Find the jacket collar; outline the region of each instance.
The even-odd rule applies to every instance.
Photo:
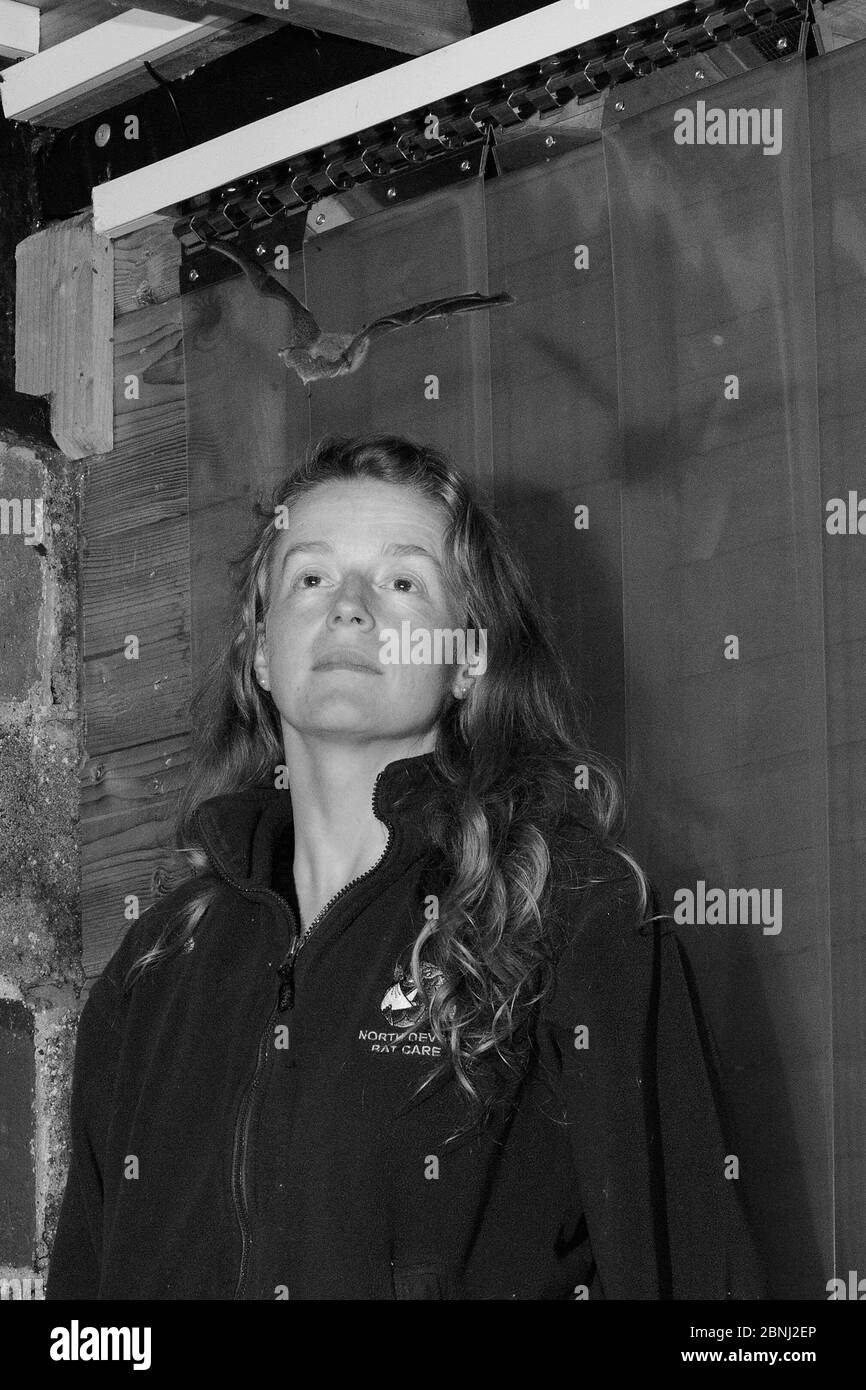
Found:
[[[269,786],[256,787],[218,795],[201,803],[192,815],[192,831],[218,873],[236,886],[246,889],[270,887],[276,854],[291,844],[293,820],[290,792]],[[391,761],[377,776],[373,791],[373,810],[379,819],[396,821],[403,830],[415,829],[411,839],[417,849],[423,841],[418,818],[425,794],[440,782],[434,764],[434,752]]]

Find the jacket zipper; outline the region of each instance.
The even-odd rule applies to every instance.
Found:
[[[266,1044],[277,1009],[273,1008],[259,1041],[255,1069],[251,1082],[247,1086],[237,1117],[234,1138],[232,1164],[232,1195],[241,1232],[242,1244],[241,1258],[234,1299],[241,1299],[246,1278],[251,1240],[246,1184],[246,1173],[245,1164],[248,1138],[249,1118],[253,1096],[260,1074],[264,1059]]]
[[[275,1017],[294,1005],[294,966],[299,951],[338,900],[382,865],[393,843],[394,828],[391,821],[384,821],[388,828],[388,838],[382,854],[374,864],[339,890],[317,914],[305,935],[301,934],[299,922],[290,949],[277,971],[281,981],[276,1004],[272,1008],[259,1040],[254,1073],[244,1093],[235,1125],[232,1161],[232,1195],[242,1239],[241,1261],[233,1300],[241,1300],[246,1279],[251,1241],[249,1226],[249,1209],[246,1185],[246,1161],[252,1101],[265,1058],[267,1043]],[[290,904],[272,889],[249,890],[225,871],[217,856],[211,853],[211,858],[226,882],[247,897],[273,897],[288,916],[291,923],[296,921]],[[380,772],[375,780],[372,798],[372,807],[375,815]]]
[[[287,957],[280,967],[278,972],[282,981],[278,998],[278,1010],[282,1012],[294,1005],[294,969],[297,956],[334,905],[351,889],[378,869],[387,857],[393,841],[393,824],[387,820],[388,834],[386,845],[379,858],[373,865],[348,883],[334,895],[315,916],[305,934],[298,932]],[[377,777],[373,795],[373,808],[375,814],[375,808]]]

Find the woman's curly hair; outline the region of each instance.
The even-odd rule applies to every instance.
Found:
[[[258,626],[267,616],[277,516],[290,514],[294,501],[326,482],[367,479],[412,488],[435,504],[444,516],[444,575],[468,629],[487,630],[487,668],[466,699],[443,697],[434,760],[438,789],[423,803],[427,830],[445,873],[445,888],[414,941],[410,973],[427,991],[428,1025],[443,1053],[422,1086],[449,1070],[466,1095],[470,1125],[488,1114],[497,1094],[496,1059],[519,1074],[526,1057],[532,1013],[552,986],[557,948],[558,889],[585,892],[592,883],[586,833],[609,865],[618,861],[633,878],[638,915],[644,918],[652,892],[643,871],[618,840],[626,816],[622,777],[613,763],[587,746],[578,694],[552,637],[550,623],[533,598],[528,576],[498,520],[480,499],[470,481],[436,450],[390,435],[358,437],[327,437],[311,448],[303,462],[277,485],[268,506],[257,502],[255,532],[233,566],[236,594],[227,640],[193,700],[194,725],[200,732],[200,748],[175,816],[175,842],[197,884],[151,949],[136,961],[126,977],[129,988],[144,970],[182,949],[220,890],[220,882],[192,833],[191,814],[207,798],[256,786],[274,786],[275,769],[284,762],[279,714],[272,698],[253,678]]]

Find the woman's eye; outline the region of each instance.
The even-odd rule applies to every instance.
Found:
[[[311,587],[306,584],[306,580],[319,580],[323,577],[320,572],[305,572],[297,576],[295,583],[299,584],[303,587]],[[398,584],[405,584],[418,587],[415,579],[409,576],[395,576],[391,583]]]

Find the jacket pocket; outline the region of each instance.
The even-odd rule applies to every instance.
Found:
[[[432,1264],[413,1264],[394,1266],[393,1273],[394,1293],[397,1300],[431,1299],[443,1300],[443,1293],[438,1268]]]

